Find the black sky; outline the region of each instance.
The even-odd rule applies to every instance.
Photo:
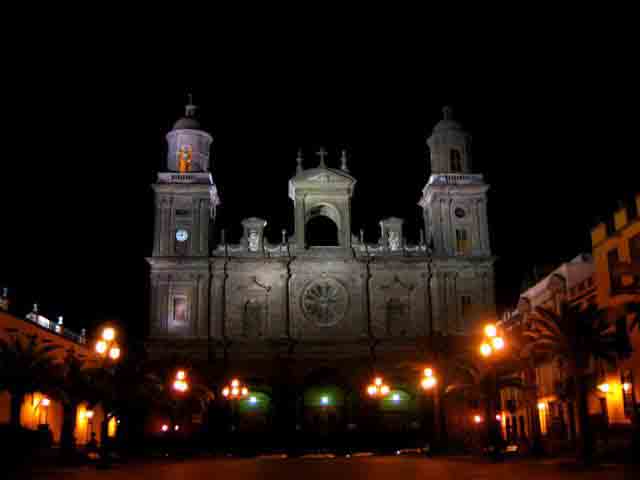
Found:
[[[611,212],[618,200],[637,187],[637,102],[630,60],[596,43],[528,44],[525,48],[506,40],[491,48],[454,47],[443,56],[439,43],[421,49],[419,42],[371,41],[356,37],[349,43],[306,44],[297,37],[272,45],[265,37],[251,44],[241,43],[239,35],[187,59],[182,48],[170,54],[149,44],[141,48],[103,43],[89,54],[82,47],[41,49],[18,55],[11,88],[5,89],[5,143],[1,193],[3,228],[0,237],[0,285],[9,285],[17,314],[25,314],[36,299],[47,317],[63,314],[72,328],[91,327],[104,320],[120,320],[135,338],[143,335],[147,312],[145,257],[152,248],[153,201],[150,186],[165,159],[164,136],[182,112],[187,92],[192,91],[206,128],[214,136],[213,173],[223,203],[217,220],[237,240],[242,219],[254,215],[268,219],[267,236],[275,242],[282,227],[292,231],[292,210],[286,183],[295,170],[296,150],[302,147],[307,167],[317,164],[313,153],[322,145],[330,151],[328,163],[337,166],[339,149],[349,150],[351,172],[358,179],[353,205],[353,232],[364,228],[367,241],[377,240],[379,219],[392,215],[405,218],[408,238],[417,241],[420,215],[417,203],[429,172],[426,139],[446,103],[453,104],[457,116],[474,137],[474,165],[491,185],[488,213],[494,252],[497,256],[498,306],[514,303],[524,273],[535,264],[557,264],[589,249],[589,229],[595,216]]]

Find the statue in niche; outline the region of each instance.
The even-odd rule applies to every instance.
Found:
[[[390,336],[407,335],[406,325],[407,307],[405,302],[398,298],[392,298],[386,302],[386,334]]]
[[[392,230],[393,231],[390,231],[388,235],[388,239],[389,249],[392,251],[397,251],[400,247],[400,240],[399,236],[397,232]]]
[[[263,309],[261,303],[257,300],[253,299],[246,302],[244,307],[242,329],[244,337],[251,338],[257,338],[262,337],[263,333],[262,328],[262,319]]]
[[[249,251],[253,252],[257,252],[259,249],[259,235],[257,231],[255,230],[250,230],[248,237],[248,245]]]

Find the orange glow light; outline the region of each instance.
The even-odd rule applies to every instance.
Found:
[[[244,387],[243,387],[241,391],[241,395],[243,396],[247,396],[248,394],[248,388]]]
[[[500,414],[496,414],[496,419],[499,423],[502,419],[502,418]]]
[[[480,348],[480,352],[482,356],[487,357],[492,354],[492,350],[491,346],[487,343],[483,343]]]
[[[383,382],[381,378],[380,377],[376,377],[374,382],[376,386],[381,386]]]
[[[117,360],[120,356],[120,348],[118,347],[112,347],[109,352],[109,357],[113,360]]]
[[[631,390],[631,383],[629,382],[625,382],[622,387],[623,387],[624,392],[628,392],[627,393]]]
[[[239,380],[237,379],[233,379],[231,383],[231,386],[234,387],[238,387],[239,385]]]
[[[604,393],[608,393],[610,390],[610,386],[608,383],[605,383],[598,385],[598,387],[597,387],[600,391]]]
[[[367,393],[371,396],[375,396],[377,394],[378,390],[378,388],[374,385],[369,385],[367,389]]]
[[[431,377],[433,376],[433,372],[432,368],[425,368],[424,373],[425,376],[427,377]]]
[[[85,412],[85,416],[89,419],[92,419],[94,415],[94,411],[92,410],[88,410]]]
[[[168,427],[169,428],[167,424],[163,424],[161,428],[162,431],[164,432],[168,431]]]
[[[101,340],[97,342],[95,348],[96,352],[101,355],[105,353],[107,349],[107,343],[103,340]]]
[[[114,328],[108,327],[104,329],[103,330],[102,335],[102,339],[106,341],[110,341],[114,340],[115,336],[115,332]]]
[[[179,370],[176,375],[176,378],[179,380],[184,380],[186,378],[186,374],[185,371],[181,370]]]
[[[231,390],[233,396],[237,396],[239,393],[239,389],[234,387],[233,389],[232,387],[232,392]]]
[[[41,401],[41,405],[44,407],[48,407],[50,404],[50,399],[46,397],[43,397]]]
[[[384,395],[388,395],[390,390],[389,386],[385,385],[382,385],[382,387],[380,389],[381,394]]]
[[[496,326],[492,324],[485,325],[484,332],[487,337],[493,338],[497,335],[497,331]]]
[[[477,425],[478,424],[482,422],[482,417],[479,415],[475,415],[474,417],[474,421]]]
[[[494,349],[499,350],[503,348],[505,344],[503,339],[500,337],[494,337],[492,340],[492,344]]]
[[[230,392],[229,388],[227,387],[225,387],[222,391],[222,393],[224,397],[228,397]]]
[[[422,388],[426,390],[430,389],[434,387],[436,383],[436,379],[433,377],[427,377],[422,380],[421,384]]]

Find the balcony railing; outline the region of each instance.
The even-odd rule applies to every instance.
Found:
[[[483,174],[458,174],[448,173],[446,174],[432,174],[429,180],[429,185],[456,185],[479,184],[483,183]]]
[[[41,315],[36,314],[32,312],[26,316],[25,320],[35,324],[42,328],[57,334],[79,344],[86,344],[86,336],[83,331],[80,335],[66,328],[62,325],[54,322]]]

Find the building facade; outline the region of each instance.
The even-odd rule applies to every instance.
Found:
[[[424,338],[446,343],[473,333],[481,318],[494,315],[494,273],[487,219],[487,186],[481,174],[472,171],[471,137],[453,117],[451,108],[444,108],[444,116],[427,140],[431,155],[431,169],[418,203],[423,212],[424,226],[419,244],[413,245],[406,241],[401,217],[381,219],[378,243],[364,243],[363,236],[352,233],[351,200],[356,191],[356,179],[350,174],[345,152],[335,166],[330,166],[324,150],[318,151],[318,165],[306,169],[299,154],[295,174],[289,181],[288,194],[294,206],[294,232],[283,231],[279,243],[270,243],[263,233],[268,220],[250,217],[242,221],[243,235],[237,242],[220,233],[221,242],[213,243],[217,209],[221,207],[209,153],[213,137],[201,129],[194,106],[188,104],[186,114],[168,134],[167,170],[159,173],[155,185],[155,226],[153,255],[147,259],[150,267],[151,311],[147,349],[156,358],[180,355],[256,379],[272,378],[279,361],[286,358],[288,379],[298,385],[337,383],[342,388],[358,390],[376,361],[376,369],[391,369],[409,360],[425,360]],[[395,382],[413,391],[419,380],[406,377]],[[333,381],[316,373],[332,371]],[[315,237],[319,226],[330,235]]]
[[[640,302],[640,194],[636,194],[631,203],[618,209],[607,221],[599,224],[592,229],[591,235],[593,254],[596,267],[597,301],[599,305],[614,312],[614,318],[625,321],[632,351],[628,358],[622,359],[616,368],[603,371],[600,380],[602,386],[607,385],[600,392],[601,402],[606,408],[607,417],[612,424],[623,425],[630,425],[640,397],[640,324],[633,325],[637,320],[637,314],[627,313],[627,305]]]
[[[37,305],[24,319],[9,313],[9,301],[6,289],[0,299],[0,338],[10,346],[18,342],[26,349],[28,342],[34,337],[38,346],[56,346],[48,355],[52,364],[61,364],[69,353],[78,358],[88,367],[95,367],[97,359],[84,333],[78,334],[64,327],[61,316],[56,323],[48,319],[38,312]],[[54,444],[60,444],[64,416],[62,398],[58,395],[49,395],[41,389],[27,393],[20,408],[19,421],[21,426],[30,430],[38,430],[49,435]],[[75,413],[75,423],[74,436],[76,445],[81,446],[86,445],[93,437],[100,444],[104,414],[102,405],[79,400]],[[11,420],[11,393],[0,390],[0,424],[8,424]],[[108,423],[108,437],[114,437],[117,426],[117,418],[112,417]],[[42,357],[35,357],[41,364]]]

